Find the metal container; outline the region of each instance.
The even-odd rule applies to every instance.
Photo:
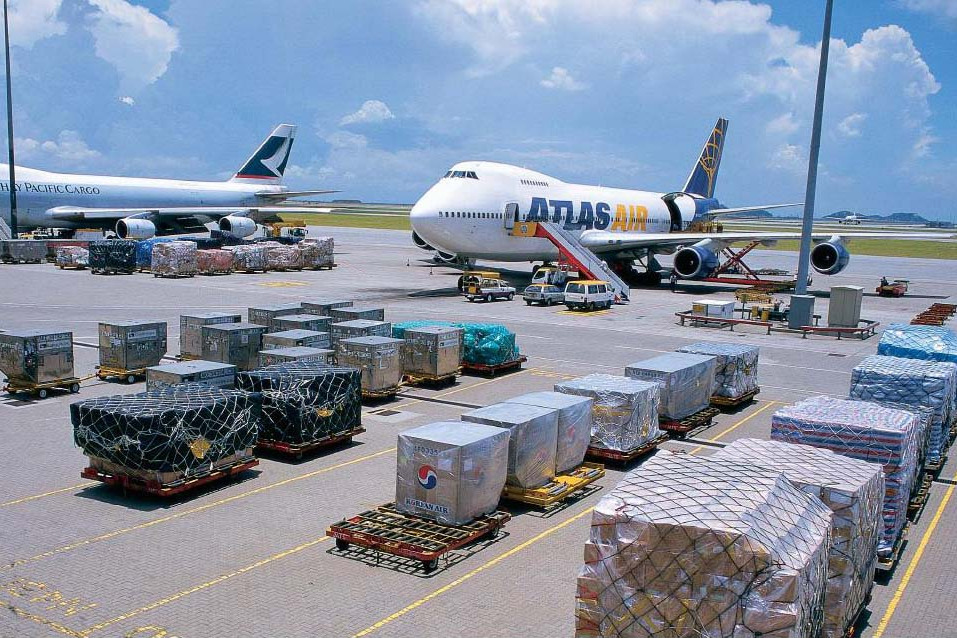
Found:
[[[234,387],[237,370],[235,365],[200,360],[196,360],[149,367],[146,372],[146,383],[147,391],[161,387],[186,383],[201,383],[212,386],[231,389]]]
[[[22,240],[10,239],[8,240],[0,240],[0,261],[7,263],[40,263],[46,260],[47,254],[47,245],[45,241],[35,240]]]
[[[301,305],[296,303],[285,303],[283,304],[276,304],[253,307],[249,307],[247,313],[247,320],[251,323],[267,327],[271,332],[280,330],[274,326],[273,321],[276,317],[287,315],[300,314],[302,311]]]
[[[316,348],[312,347],[299,346],[297,347],[291,347],[267,349],[260,351],[260,364],[262,367],[294,361],[328,364],[332,364],[334,352],[329,349]]]
[[[339,341],[336,350],[338,365],[360,368],[362,389],[365,392],[377,392],[397,387],[402,377],[401,352],[402,340],[379,336],[370,336],[343,339]]]
[[[303,301],[301,305],[303,313],[314,314],[321,316],[329,316],[332,309],[352,306],[353,302],[348,300],[329,298],[331,299],[316,299],[309,301]]]
[[[0,372],[4,373],[10,382],[22,385],[33,385],[74,378],[72,332],[49,332],[42,330],[26,330],[0,333]]]
[[[267,330],[265,326],[249,323],[229,323],[202,327],[203,350],[201,359],[232,364],[242,371],[254,369],[259,366],[259,352],[262,348],[262,339]]]
[[[180,315],[180,352],[183,357],[198,358],[202,356],[203,347],[202,328],[204,326],[232,323],[239,323],[242,319],[240,314],[217,312],[210,312],[206,313]]]
[[[534,488],[546,484],[555,477],[555,467],[558,431],[558,410],[550,408],[510,403],[499,403],[464,413],[460,416],[463,421],[483,424],[506,429],[510,431],[508,458],[507,483],[520,488]]]
[[[108,323],[101,322],[98,329],[99,361],[101,367],[122,371],[131,371],[157,365],[167,352],[167,322],[149,322],[121,321]]]
[[[329,332],[329,328],[333,321],[331,318],[312,314],[294,314],[275,317],[272,321],[271,327],[276,331],[297,330],[304,330],[327,333]]]
[[[726,300],[714,299],[700,299],[692,302],[692,310],[693,314],[701,316],[710,316],[724,318],[733,318],[735,302]]]
[[[137,242],[133,240],[97,240],[89,242],[89,264],[91,271],[95,274],[130,274],[136,271],[135,251]]]
[[[334,349],[338,350],[337,345],[338,341],[342,339],[371,336],[391,337],[392,332],[390,323],[386,322],[369,320],[354,320],[346,322],[335,323],[330,326],[331,343]]]
[[[381,307],[359,306],[346,306],[348,307],[331,308],[329,316],[336,322],[342,322],[356,320],[363,320],[384,321],[385,309]]]
[[[828,308],[828,327],[848,327],[857,328],[860,322],[863,293],[863,288],[856,286],[832,286],[830,292],[830,300]]]
[[[296,347],[331,348],[330,336],[328,332],[320,332],[308,330],[286,330],[282,331],[269,333],[263,336],[263,349],[266,350],[277,348]]]
[[[449,326],[424,326],[404,330],[405,347],[403,357],[403,368],[405,373],[430,377],[444,377],[457,373],[461,364],[463,332],[461,328]]]

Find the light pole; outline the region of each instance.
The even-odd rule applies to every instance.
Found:
[[[807,185],[803,211],[802,230],[795,294],[791,298],[791,305],[789,311],[789,328],[797,328],[807,325],[811,325],[813,316],[814,296],[807,296],[807,283],[815,202],[816,186],[821,136],[822,122],[832,16],[833,0],[827,0],[826,4],[821,49],[819,72],[817,82],[811,141],[809,153]]]
[[[15,161],[12,104],[12,87],[9,40],[8,11],[8,0],[3,0],[4,14],[4,35],[6,79],[6,97],[8,144],[9,188],[10,212],[10,224],[11,236],[15,239],[18,234],[17,207],[15,181]]]

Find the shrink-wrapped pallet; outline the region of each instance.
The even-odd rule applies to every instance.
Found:
[[[576,633],[577,637],[654,638],[816,638],[821,631],[830,537],[830,512],[819,500],[800,491],[779,472],[751,466],[669,453],[660,453],[631,472],[595,506],[578,581],[576,604]]]
[[[771,439],[825,448],[852,458],[881,464],[884,472],[885,491],[882,510],[883,524],[878,549],[880,555],[890,555],[906,521],[908,505],[915,482],[918,478],[919,435],[920,419],[915,413],[892,409],[868,402],[817,396],[780,409],[772,416]]]
[[[81,269],[86,268],[89,264],[89,249],[78,246],[64,246],[57,249],[55,264],[61,268],[72,268]]]
[[[669,353],[628,365],[625,370],[625,376],[634,379],[657,382],[661,386],[659,412],[659,416],[664,419],[681,420],[708,407],[714,383],[716,358],[710,356],[681,353]]]
[[[104,465],[93,460],[107,461],[128,473],[140,471],[180,474],[186,476],[211,469],[224,460],[247,455],[257,440],[260,416],[259,405],[249,393],[212,387],[204,384],[186,384],[160,388],[139,394],[93,398],[71,404],[70,411],[75,443],[94,461],[93,465],[102,469]]]
[[[228,274],[233,272],[234,266],[234,255],[229,251],[221,249],[197,249],[197,273],[204,275]]]
[[[266,266],[268,270],[274,270],[281,271],[302,269],[302,256],[297,246],[293,245],[286,245],[273,241],[267,241],[259,244],[265,248]]]
[[[724,397],[734,399],[758,389],[757,375],[758,371],[759,350],[757,346],[719,342],[701,342],[678,348],[678,352],[712,356],[716,358],[715,379],[711,396]]]
[[[306,268],[314,269],[334,266],[334,241],[333,237],[310,237],[302,240],[297,246],[301,254],[302,266]]]
[[[391,390],[398,387],[402,374],[401,353],[402,341],[391,337],[367,336],[339,340],[336,345],[336,357],[339,364],[358,368],[361,372],[362,391],[374,393]]]
[[[554,386],[556,392],[593,398],[592,415],[593,420],[590,445],[599,448],[623,452],[635,450],[659,438],[661,434],[658,418],[660,387],[658,383],[631,379],[627,377],[603,374],[594,374],[584,377],[559,383]]]
[[[882,333],[876,354],[912,359],[957,363],[957,336],[952,330],[937,326],[900,324],[892,324]]]
[[[47,253],[47,244],[45,241],[29,239],[5,239],[0,241],[0,261],[7,263],[40,263],[46,259]]]
[[[135,262],[137,270],[144,272],[150,271],[152,266],[152,257],[155,246],[162,243],[167,243],[177,241],[174,237],[153,237],[146,239],[135,241]]]
[[[89,243],[89,264],[92,274],[130,274],[136,271],[135,252],[137,243],[132,240],[94,240]]]
[[[933,464],[940,463],[947,450],[951,422],[953,417],[955,390],[957,386],[957,363],[926,361],[878,355],[873,355],[866,358],[852,370],[849,396],[858,399],[899,403],[926,407],[934,410],[934,417],[931,423],[926,451],[926,462]]]
[[[531,393],[508,399],[507,403],[516,403],[558,410],[558,424],[555,465],[557,473],[569,471],[583,462],[591,437],[593,419],[592,415],[594,400],[589,397],[547,391]]]
[[[558,411],[554,409],[514,403],[499,403],[467,412],[460,415],[463,421],[483,424],[510,430],[508,457],[507,484],[526,489],[542,486],[555,478],[555,455],[557,447],[558,425]]]
[[[163,277],[169,277],[194,276],[198,271],[197,248],[195,242],[185,241],[174,241],[154,245],[152,253],[151,271],[154,276]]]
[[[297,330],[281,330],[263,335],[263,349],[267,350],[275,348],[304,347],[331,349],[331,340],[328,332],[320,332],[299,329]]]
[[[258,370],[240,373],[237,377],[237,388],[257,394],[262,410],[260,435],[262,439],[293,444],[303,444],[354,430],[361,425],[361,404],[359,372],[355,369],[307,362],[296,362],[273,365]]]
[[[782,472],[797,488],[819,499],[833,511],[831,527],[832,542],[829,557],[828,579],[824,604],[824,629],[822,635],[826,638],[844,638],[867,600],[873,584],[878,541],[883,525],[881,516],[884,492],[884,479],[881,467],[877,464],[851,458],[825,449],[776,441],[753,439],[738,439],[708,458],[756,466]]]
[[[520,358],[521,354],[516,341],[516,334],[499,324],[421,320],[397,323],[393,328],[393,337],[403,338],[406,329],[432,325],[460,327],[463,331],[463,346],[462,361],[467,364],[494,366],[511,362]]]
[[[509,432],[501,428],[457,421],[431,423],[398,434],[396,486],[396,509],[449,525],[462,525],[496,510],[506,479],[508,459]]]
[[[264,272],[267,268],[266,247],[261,244],[241,244],[233,246],[224,246],[224,250],[231,252],[233,257],[233,270],[237,272]]]

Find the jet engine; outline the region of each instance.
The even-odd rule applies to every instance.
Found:
[[[412,236],[412,240],[415,246],[421,249],[426,250],[436,250],[424,240],[413,230]]]
[[[687,279],[697,279],[705,277],[719,265],[718,259],[715,253],[708,248],[701,246],[689,246],[681,249],[675,253],[673,260],[674,271],[681,277]]]
[[[221,218],[218,223],[220,230],[236,237],[243,238],[251,235],[256,232],[257,226],[256,222],[250,218],[230,215]]]
[[[850,254],[844,245],[840,237],[835,236],[827,241],[819,243],[811,249],[810,258],[810,265],[818,272],[827,275],[832,275],[837,274],[844,270],[849,262]]]
[[[432,259],[438,262],[452,264],[457,263],[458,259],[457,255],[439,250],[435,250],[435,252]]]
[[[116,235],[122,239],[148,239],[156,235],[156,227],[154,223],[146,219],[134,218],[125,218],[117,221],[115,228]]]

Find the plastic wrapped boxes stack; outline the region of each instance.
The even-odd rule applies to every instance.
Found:
[[[878,550],[879,555],[886,556],[891,554],[906,522],[908,504],[918,473],[918,432],[920,425],[918,416],[914,413],[882,407],[872,403],[819,396],[810,398],[779,410],[772,416],[771,439],[826,448],[852,458],[881,464],[884,470],[885,488],[882,513],[883,525]]]
[[[403,338],[405,331],[412,328],[431,325],[460,327],[463,331],[463,348],[462,359],[463,363],[480,365],[495,366],[518,360],[521,356],[515,334],[500,324],[471,323],[467,322],[456,323],[441,321],[412,321],[394,324],[392,337]]]
[[[271,324],[273,329],[277,332],[289,330],[304,330],[328,333],[329,328],[333,321],[331,318],[310,314],[291,314],[274,317]]]
[[[353,306],[347,306],[338,308],[332,308],[329,315],[335,323],[358,320],[384,321],[385,312],[384,308],[379,307]]]
[[[930,408],[934,413],[928,437],[925,460],[929,464],[940,464],[945,456],[948,443],[957,379],[957,363],[927,361],[875,355],[866,358],[852,370],[849,396],[853,398],[881,402],[890,402]]]
[[[142,272],[147,272],[151,271],[153,250],[156,245],[171,242],[177,240],[171,237],[155,237],[147,239],[135,241],[135,253],[134,257],[135,261],[136,269]]]
[[[824,625],[822,607],[827,575],[831,512],[819,500],[803,493],[778,472],[750,466],[662,452],[625,476],[622,481],[595,506],[577,587],[576,637],[646,638],[650,636],[746,638],[816,638]]]
[[[334,265],[334,239],[331,237],[313,237],[303,239],[297,246],[301,254],[301,259],[303,268],[312,269],[331,267]]]
[[[781,471],[797,487],[811,496],[820,498],[833,512],[831,527],[832,543],[829,556],[828,581],[824,603],[824,630],[822,635],[826,638],[844,638],[868,598],[873,584],[878,541],[882,528],[882,510],[884,491],[883,473],[879,465],[847,457],[825,449],[774,441],[751,439],[738,439],[709,458]]]
[[[923,325],[892,324],[882,333],[876,354],[881,355],[913,359],[957,363],[957,335],[952,331],[943,327]]]
[[[239,272],[265,272],[267,268],[266,248],[260,244],[244,244],[232,246],[224,246],[224,250],[230,251],[233,257],[232,266],[234,271]]]
[[[387,322],[370,320],[355,320],[337,323],[333,323],[330,327],[330,332],[331,344],[338,354],[338,342],[343,339],[372,336],[387,337],[392,337],[392,331],[391,324]]]
[[[89,264],[92,274],[130,274],[136,271],[135,253],[136,249],[136,242],[132,240],[94,240],[89,243]]]
[[[158,244],[153,247],[151,266],[151,271],[154,276],[161,277],[193,277],[198,271],[197,244],[190,241],[174,241]]]
[[[283,271],[292,270],[302,270],[302,256],[300,251],[296,245],[284,245],[275,241],[270,241],[259,244],[265,248],[266,266],[267,270]]]
[[[446,378],[459,372],[461,361],[463,332],[460,328],[449,326],[422,326],[422,327],[406,329],[404,335],[403,372],[412,376],[436,379]]]
[[[593,419],[592,415],[594,402],[593,398],[555,392],[535,392],[508,399],[507,403],[523,404],[556,410],[558,415],[555,464],[557,473],[570,471],[582,463],[590,443]]]
[[[370,336],[344,339],[340,340],[336,347],[337,362],[341,365],[358,368],[361,372],[361,383],[363,392],[370,393],[388,392],[398,387],[402,376],[401,351],[403,341],[389,337]]]
[[[620,376],[601,374],[593,374],[588,376],[556,384],[554,390],[566,394],[588,397],[593,399],[592,416],[593,421],[590,446],[622,452],[630,452],[656,440],[661,436],[658,420],[658,410],[660,398],[660,388],[659,383],[635,380]]]
[[[708,407],[714,384],[716,359],[712,356],[681,353],[663,355],[631,364],[625,368],[625,376],[632,379],[656,382],[661,386],[660,394],[659,415],[660,419],[679,421]]]
[[[199,249],[197,252],[197,274],[208,275],[228,274],[233,272],[234,266],[233,254],[228,251],[220,249]]]
[[[107,323],[101,322],[98,329],[99,361],[101,367],[121,372],[140,370],[158,364],[167,351],[167,322],[146,322],[122,321]]]
[[[509,432],[501,428],[477,424],[451,421],[429,424],[399,433],[397,448],[396,509],[449,525],[465,525],[478,517],[495,511],[506,481],[508,458]]]
[[[292,347],[265,349],[260,352],[260,366],[267,366],[291,362],[306,362],[319,363],[328,365],[332,363],[334,354],[333,350],[310,347],[299,346]]]
[[[135,476],[165,484],[250,457],[258,436],[260,409],[251,394],[200,384],[188,384],[161,388],[138,394],[95,398],[71,404],[70,411],[75,443],[90,459],[90,466],[97,470]]]
[[[275,332],[280,330],[274,322],[274,319],[280,316],[300,314],[301,310],[301,306],[297,303],[285,303],[253,307],[249,307],[247,311],[247,318],[249,322],[267,327],[269,332]]]
[[[73,332],[49,332],[42,330],[0,332],[0,370],[12,385],[29,386],[74,378]]]
[[[86,268],[89,264],[89,249],[78,246],[65,246],[57,249],[55,261],[56,265],[60,268],[70,268],[81,269]]]
[[[241,322],[241,315],[232,313],[211,312],[207,313],[180,315],[180,354],[183,359],[197,359],[201,357],[203,352],[203,343],[202,330],[203,326]]]
[[[331,299],[316,299],[309,301],[303,301],[301,305],[304,313],[322,316],[330,316],[331,309],[352,306],[353,302],[346,299]]]
[[[732,399],[746,395],[759,389],[757,379],[759,355],[759,348],[755,346],[718,342],[701,342],[682,347],[677,352],[711,356],[716,359],[715,378],[711,396]]]
[[[259,367],[259,353],[262,348],[262,338],[266,331],[264,326],[248,323],[230,323],[206,326],[202,327],[203,350],[201,359],[235,365],[241,371],[251,370]]]
[[[275,348],[302,347],[307,347],[327,349],[331,349],[331,342],[329,332],[319,332],[308,330],[284,330],[282,331],[268,333],[263,336],[263,349],[267,350]]]
[[[45,242],[36,240],[28,240],[10,239],[8,240],[0,240],[0,260],[4,263],[40,263],[46,259],[47,251],[47,246]]]
[[[524,489],[535,488],[546,484],[555,477],[555,456],[557,448],[558,422],[558,410],[514,403],[499,403],[462,414],[462,420],[506,429],[510,434],[508,450],[507,484]]]
[[[233,389],[235,385],[236,366],[229,364],[198,360],[193,360],[149,367],[146,371],[146,386],[147,390],[157,389],[162,387],[188,383],[199,383],[226,389]]]
[[[262,416],[260,437],[265,440],[294,444],[304,444],[355,430],[361,425],[361,405],[359,372],[351,368],[335,367],[312,363],[290,363],[271,366],[254,371],[240,373],[237,378],[237,388],[259,394],[262,407]]]

